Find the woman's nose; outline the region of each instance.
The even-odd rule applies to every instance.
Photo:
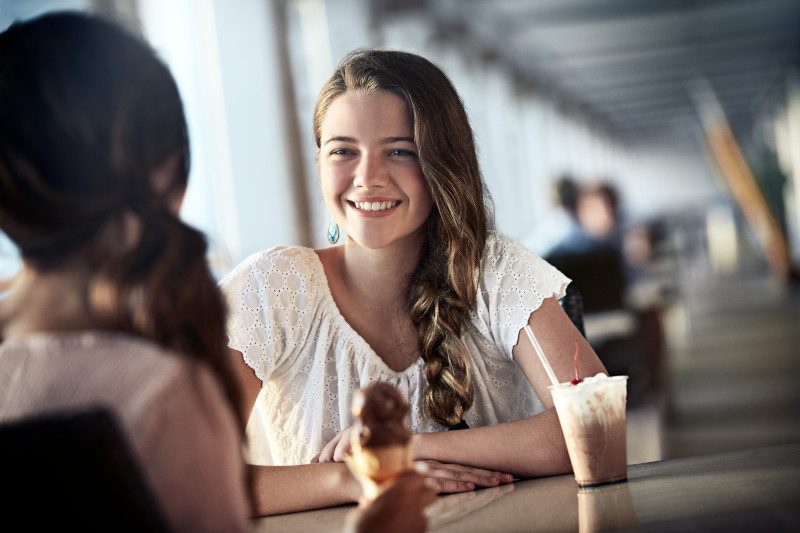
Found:
[[[355,170],[354,185],[361,188],[368,189],[379,188],[385,186],[388,182],[389,178],[387,170],[378,155],[365,154],[359,162]]]

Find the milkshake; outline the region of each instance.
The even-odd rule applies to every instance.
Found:
[[[576,481],[581,486],[590,486],[627,480],[626,436],[626,416],[627,376],[609,377],[602,373],[595,376],[551,386],[550,388],[572,465]]]

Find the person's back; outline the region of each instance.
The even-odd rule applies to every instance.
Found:
[[[0,422],[19,422],[57,411],[102,408],[115,415],[171,528],[180,531],[239,531],[247,529],[248,503],[241,452],[241,431],[232,412],[238,394],[225,360],[224,306],[205,262],[205,241],[201,234],[182,223],[176,216],[188,177],[188,139],[180,98],[170,73],[147,46],[111,23],[76,13],[58,13],[14,25],[0,34],[0,229],[18,246],[24,265],[0,301]],[[47,478],[39,480],[45,493],[50,489]]]
[[[0,345],[0,424],[65,412],[83,412],[100,406],[115,416],[169,523],[179,530],[216,531],[244,525],[247,514],[242,463],[238,452],[239,440],[235,424],[217,383],[206,367],[168,352],[151,342],[126,334],[96,331],[68,333],[39,333],[8,340]]]

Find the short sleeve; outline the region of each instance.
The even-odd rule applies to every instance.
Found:
[[[265,382],[275,373],[293,362],[310,330],[317,298],[320,294],[313,264],[313,250],[296,247],[278,247],[252,255],[247,258],[219,283],[226,299],[229,313],[227,327],[230,347],[241,352],[245,361],[255,372],[258,378]]]
[[[478,327],[491,337],[493,341],[507,357],[512,358],[512,352],[522,328],[528,323],[530,315],[541,306],[544,300],[554,296],[559,300],[564,296],[566,288],[571,280],[547,262],[517,242],[500,234],[490,232],[484,254],[478,288],[475,316]]]

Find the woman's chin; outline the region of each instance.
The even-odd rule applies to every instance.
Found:
[[[408,246],[417,241],[411,238],[411,235],[398,235],[394,233],[357,232],[348,233],[348,244],[354,244],[365,249],[374,250],[378,250],[394,248],[398,246]]]

